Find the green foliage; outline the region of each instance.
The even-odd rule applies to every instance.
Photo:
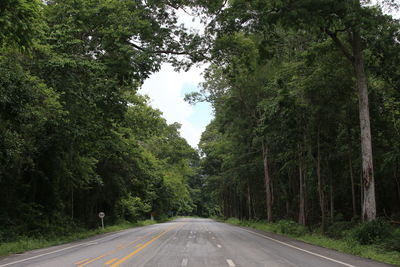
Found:
[[[351,236],[358,242],[362,245],[367,245],[371,244],[380,243],[390,238],[392,234],[392,229],[389,223],[385,219],[379,219],[369,222],[363,223],[359,225],[352,231]]]
[[[162,62],[175,60],[168,54],[194,48],[196,43],[187,44],[194,36],[178,25],[175,10],[169,3],[105,0],[81,0],[27,1],[23,0],[11,1],[5,0],[0,3],[0,201],[0,241],[17,239],[22,236],[31,237],[48,237],[70,233],[82,229],[93,228],[99,225],[97,214],[101,211],[105,212],[107,224],[120,221],[137,221],[149,217],[151,212],[164,216],[180,213],[189,214],[195,209],[187,179],[198,174],[193,168],[198,160],[197,154],[179,134],[179,124],[168,125],[160,112],[149,106],[147,97],[137,95],[136,91],[148,76],[159,69]]]
[[[278,233],[285,234],[296,237],[305,235],[308,231],[306,227],[293,221],[287,220],[281,220],[276,223],[276,224],[278,231]]]
[[[348,231],[354,227],[354,223],[346,221],[338,221],[333,223],[328,227],[327,234],[326,232],[327,236],[338,239],[344,238],[348,233]]]
[[[120,218],[122,218],[132,222],[135,222],[145,214],[149,212],[151,210],[151,206],[149,204],[143,203],[141,199],[138,197],[133,197],[133,196],[129,194],[129,195],[125,197],[118,200],[116,204],[115,211],[116,216]]]
[[[400,252],[400,228],[398,228],[391,232],[390,236],[385,238],[384,246],[387,250],[391,250]]]
[[[379,7],[366,6],[362,4],[348,5],[348,1],[310,1],[232,1],[216,12],[215,6],[197,3],[208,12],[215,12],[207,31],[210,44],[209,56],[213,61],[206,71],[201,93],[188,94],[188,102],[209,101],[213,107],[216,116],[204,132],[199,146],[202,154],[201,165],[206,203],[218,205],[224,218],[233,217],[252,220],[268,219],[297,221],[312,229],[321,228],[322,232],[334,238],[347,238],[356,221],[363,218],[361,208],[366,182],[357,178],[362,169],[361,148],[358,93],[356,89],[361,80],[354,71],[356,53],[363,59],[366,79],[369,86],[369,103],[373,142],[377,216],[388,216],[394,219],[399,212],[399,150],[398,105],[400,97],[398,93],[399,73],[394,63],[400,53],[400,47],[398,43],[399,21],[383,14]],[[360,35],[363,44],[356,49],[354,38],[348,38],[349,34],[354,37]],[[272,210],[272,216],[266,214],[266,210]]]
[[[226,221],[227,223],[239,225],[241,222],[239,219],[232,217],[230,219],[229,217]]]
[[[42,27],[44,26],[42,14],[42,3],[38,0],[3,0],[0,5],[0,50],[10,46],[19,50],[26,50],[30,49],[36,39],[41,35]]]

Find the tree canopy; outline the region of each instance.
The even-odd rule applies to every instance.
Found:
[[[192,198],[192,188],[187,183],[197,175],[192,169],[199,160],[196,152],[179,134],[180,124],[168,125],[161,112],[150,107],[147,98],[137,94],[137,90],[148,76],[159,69],[162,62],[175,60],[170,55],[182,53],[191,34],[178,24],[173,1],[125,1],[113,0],[29,1],[2,1],[0,5],[0,110],[0,239],[9,239],[17,235],[37,236],[67,232],[75,227],[94,227],[98,225],[97,212],[105,211],[107,223],[112,223],[124,220],[135,221],[148,218],[153,214],[160,218],[168,215],[193,214],[195,207]]]
[[[159,218],[176,215],[220,216],[272,221],[289,218],[309,227],[320,227],[323,233],[336,221],[372,221],[378,216],[400,221],[400,68],[400,22],[382,12],[381,8],[358,0],[241,0],[221,1],[167,0],[158,1],[104,0],[77,0],[19,1],[2,0],[0,7],[0,240],[72,231],[78,227],[89,228],[98,226],[97,212],[104,211],[108,222],[135,221],[155,215]],[[160,111],[151,107],[148,98],[137,93],[143,82],[166,61],[183,70],[201,61],[209,63],[201,91],[187,95],[188,102],[209,101],[216,116],[203,132],[198,152],[180,136],[178,123],[168,124]],[[178,23],[177,11],[183,7],[200,16],[205,25],[204,34],[190,31]],[[387,0],[384,5],[396,8],[395,2]]]

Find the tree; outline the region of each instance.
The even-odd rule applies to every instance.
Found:
[[[208,12],[214,13],[215,18],[209,25],[209,33],[219,38],[236,31],[245,31],[268,35],[274,27],[270,25],[281,25],[287,29],[297,29],[323,33],[330,37],[341,52],[351,62],[356,80],[359,99],[359,111],[361,135],[361,145],[363,168],[364,201],[362,218],[367,221],[375,219],[376,215],[373,163],[368,94],[367,76],[365,71],[363,51],[367,45],[362,43],[362,36],[371,29],[374,20],[380,19],[383,15],[375,9],[362,6],[359,0],[349,1],[329,1],[232,1],[226,6],[219,2],[215,5],[201,4]],[[218,50],[217,40],[213,49]],[[348,41],[343,41],[345,33]]]

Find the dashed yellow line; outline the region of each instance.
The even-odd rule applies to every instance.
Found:
[[[80,261],[75,263],[76,264],[78,265],[90,259],[88,258],[86,259],[84,259]]]
[[[116,267],[127,260],[132,257],[150,244],[152,243],[164,235],[168,232],[176,228],[181,225],[179,225],[170,228],[162,232],[161,233],[150,240],[131,253],[122,258],[110,266],[112,267]]]
[[[78,265],[78,267],[82,267],[97,260],[109,255],[110,255],[118,250],[113,250],[111,251],[110,251],[97,257],[85,262],[82,264]]]
[[[135,240],[125,245],[121,245],[116,248],[101,255],[92,259],[86,259],[76,263],[74,263],[78,265],[78,267],[83,267],[106,256],[108,256],[112,254],[121,249],[125,248],[134,243],[145,238],[146,237],[154,233],[155,232],[152,232]]]
[[[114,258],[110,260],[105,263],[104,265],[109,265],[118,259],[116,258]]]

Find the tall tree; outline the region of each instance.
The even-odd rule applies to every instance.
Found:
[[[371,133],[368,93],[368,84],[363,54],[366,45],[362,40],[362,36],[373,27],[371,22],[384,16],[374,8],[365,7],[359,0],[345,1],[335,1],[330,0],[322,1],[276,1],[272,0],[258,1],[246,1],[236,0],[226,4],[221,1],[217,3],[200,4],[214,15],[214,20],[209,25],[209,32],[218,38],[235,31],[242,31],[255,32],[268,35],[272,24],[279,24],[287,29],[291,28],[310,31],[315,33],[322,32],[331,38],[337,47],[352,64],[359,98],[359,114],[361,134],[361,143],[363,174],[363,189],[364,199],[362,217],[366,222],[376,218],[375,187],[373,165]]]

